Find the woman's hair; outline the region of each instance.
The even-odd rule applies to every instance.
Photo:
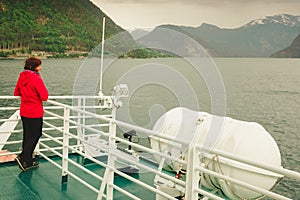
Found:
[[[27,59],[26,59],[24,67],[24,69],[29,70],[35,71],[35,68],[41,65],[42,61],[40,59],[32,57],[31,57]]]

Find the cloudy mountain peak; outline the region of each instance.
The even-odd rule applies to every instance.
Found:
[[[296,16],[285,14],[277,14],[279,15],[270,16],[266,16],[266,17],[253,20],[244,26],[245,27],[247,27],[255,25],[274,24],[280,24],[286,26],[292,27],[296,26],[300,26],[300,16]]]

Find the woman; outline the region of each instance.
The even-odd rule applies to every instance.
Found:
[[[38,163],[34,162],[32,156],[34,150],[38,141],[42,134],[43,114],[43,105],[42,101],[46,101],[48,98],[48,92],[41,77],[39,73],[41,70],[41,60],[33,57],[30,57],[25,62],[24,70],[25,71],[21,72],[14,91],[14,96],[21,96],[20,114],[22,122],[23,128],[23,135],[22,152],[16,159],[20,169],[24,171],[34,167],[38,167]]]

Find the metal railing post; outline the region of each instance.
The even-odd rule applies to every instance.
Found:
[[[77,129],[77,136],[83,138],[84,136],[84,129],[82,127],[78,126]],[[83,121],[83,114],[79,112],[77,112],[77,118],[78,116],[77,123],[80,124],[84,124]],[[82,104],[83,105],[82,101],[83,103],[83,98],[79,98],[76,100],[78,100],[77,104],[78,108],[81,108]],[[80,146],[81,145],[81,141],[79,140],[77,140],[77,146]],[[83,146],[78,149],[82,152],[84,151],[84,147]]]
[[[115,141],[114,137],[116,136],[116,125],[114,121],[111,121],[110,124],[110,133],[109,138],[108,161],[108,165],[113,168],[115,168],[115,160],[116,158],[113,153],[116,149]],[[113,188],[112,186],[114,182],[114,172],[113,170],[109,170],[109,172],[107,182],[107,190],[106,188],[107,194],[107,199],[109,200],[113,200]]]
[[[116,116],[116,107],[113,107],[112,112],[112,120],[110,121],[109,130],[109,136],[108,140],[109,140],[108,144],[107,161],[109,168],[106,168],[103,178],[103,179],[99,192],[97,199],[97,200],[101,200],[102,199],[105,187],[106,187],[106,199],[109,200],[113,200],[113,192],[114,176],[114,172],[115,171],[111,170],[115,168],[115,161],[116,157],[114,153],[117,147],[115,142],[116,132],[116,124],[115,120]]]
[[[195,145],[191,145],[188,149],[187,169],[186,172],[187,172],[186,177],[186,186],[185,199],[188,200],[193,200],[198,199],[198,194],[196,191],[199,187],[200,174],[199,173],[196,169],[200,164],[199,152],[198,148],[195,147]]]
[[[68,136],[69,130],[69,125],[70,109],[66,107],[64,107],[64,120],[63,137],[63,149],[62,166],[62,183],[67,182],[68,178],[68,163],[69,145],[69,134]]]

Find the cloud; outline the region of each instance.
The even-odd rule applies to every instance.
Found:
[[[127,3],[134,4],[151,4],[164,3],[168,3],[172,4],[177,3],[192,4],[207,5],[211,4],[212,5],[233,4],[245,4],[252,3],[250,4],[260,3],[263,1],[259,0],[251,0],[253,1],[245,0],[222,0],[224,1],[216,0],[185,0],[184,2],[181,0],[103,0],[103,2],[111,3],[124,4],[129,4]],[[298,4],[300,3],[299,0],[283,0],[285,1],[279,0],[265,0],[262,2],[266,4],[271,3],[291,4]]]
[[[296,8],[300,10],[300,1],[298,0],[283,0],[285,1],[279,0],[250,0],[252,1],[246,0],[221,0],[223,1],[217,0],[184,0],[186,1],[178,0],[92,0],[95,1],[101,1],[103,5],[104,4],[115,4],[124,5],[128,4],[135,5],[167,5],[172,6],[177,4],[178,5],[185,5],[201,7],[205,7],[216,8],[216,9],[221,8],[235,7],[239,8],[252,7],[259,7],[259,9],[271,9],[269,8],[273,6],[276,8],[281,7],[283,10],[293,8],[294,11]]]
[[[125,0],[91,0],[94,2],[118,24],[127,29],[142,28],[151,28],[163,24],[170,24],[192,26],[196,27],[204,23],[216,25],[222,28],[236,28],[246,24],[252,20],[269,16],[285,13],[285,14],[300,15],[300,0],[250,0],[197,0]]]

